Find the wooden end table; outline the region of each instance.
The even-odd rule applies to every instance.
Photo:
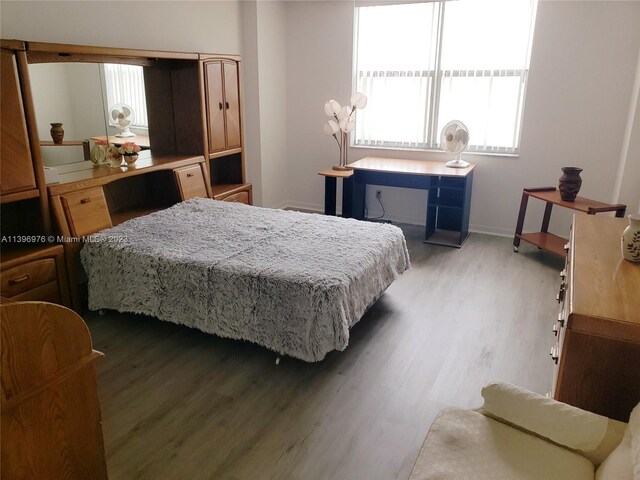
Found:
[[[626,205],[618,204],[609,204],[578,196],[573,203],[561,199],[559,191],[554,187],[542,187],[540,188],[527,188],[523,190],[518,219],[513,242],[514,253],[518,251],[521,240],[525,241],[562,257],[566,256],[566,245],[568,240],[548,232],[549,224],[553,205],[557,205],[577,211],[593,215],[604,212],[615,212],[615,217],[623,217],[626,210]],[[540,232],[522,233],[529,197],[545,201],[546,205]]]
[[[324,214],[336,216],[336,206],[337,178],[343,178],[342,217],[352,217],[352,205],[349,201],[352,197],[353,182],[351,178],[354,174],[353,170],[345,170],[345,171],[329,169],[318,172],[318,174],[325,177],[325,193]]]

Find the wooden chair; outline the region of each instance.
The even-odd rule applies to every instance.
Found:
[[[82,318],[72,311],[62,306],[41,302],[5,302],[0,307],[1,347],[1,479],[55,479],[102,480],[107,478],[95,368],[95,361],[104,355],[92,349],[90,334]]]

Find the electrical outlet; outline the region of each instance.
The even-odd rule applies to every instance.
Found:
[[[376,199],[381,200],[382,196],[382,191],[380,190],[376,190]]]

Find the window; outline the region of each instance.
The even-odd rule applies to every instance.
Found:
[[[470,133],[470,151],[500,153],[518,153],[520,130],[528,71],[530,46],[537,0],[460,0],[453,1],[357,7],[355,88],[370,97],[366,108],[358,111],[354,145],[358,146],[419,149],[439,149],[440,131],[449,120],[457,119],[466,124]]]
[[[123,103],[132,107],[135,117],[134,123],[131,127],[144,128],[148,128],[147,111],[144,82],[143,67],[139,66],[122,64],[103,64],[106,90],[107,110],[107,115],[113,105]]]

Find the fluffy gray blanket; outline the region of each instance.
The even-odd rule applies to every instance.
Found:
[[[156,213],[130,220],[116,227],[99,232],[81,251],[81,259],[88,276],[89,309],[109,309],[148,315],[224,337],[249,340],[278,352],[310,362],[320,361],[332,350],[344,350],[348,344],[350,327],[356,323],[399,274],[411,267],[403,232],[397,227],[315,214],[269,209],[207,199],[193,199]]]

